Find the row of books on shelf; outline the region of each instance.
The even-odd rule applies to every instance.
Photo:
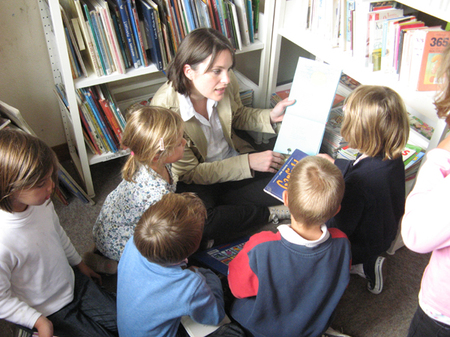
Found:
[[[343,108],[345,97],[361,83],[357,81],[345,74],[342,73],[336,93],[335,98],[329,113],[320,149],[320,153],[326,153],[335,158],[342,158],[351,160],[355,160],[359,151],[348,147],[348,142],[342,137],[340,132],[342,123],[344,119],[344,112]],[[415,177],[421,161],[425,153],[421,146],[407,144],[403,152],[403,156],[405,167],[406,180],[410,180]],[[410,126],[411,130],[425,140],[425,144],[430,140],[435,129],[424,122],[419,118],[409,113],[408,112]],[[289,97],[290,93],[290,88],[273,93],[271,97],[271,107],[275,106],[278,102],[285,98]]]
[[[450,32],[443,29],[447,28],[447,23],[442,21],[434,22],[432,26],[427,26],[427,23],[419,19],[420,13],[394,1],[335,0],[331,1],[312,0],[304,3],[304,9],[308,14],[306,18],[306,28],[330,41],[332,46],[348,52],[364,65],[373,71],[379,71],[394,76],[407,85],[419,91],[428,91],[437,89],[436,70],[440,62],[442,52],[448,44],[450,36]]]
[[[126,123],[124,116],[112,94],[105,84],[84,88],[76,89],[77,100],[84,138],[86,144],[93,154],[99,155],[110,152],[115,153],[121,150],[121,142],[122,136]],[[252,107],[253,102],[253,90],[241,83],[240,95],[243,105]],[[55,85],[54,91],[62,107],[68,110],[69,108],[66,96],[64,85],[60,83]],[[132,104],[131,108],[137,105],[144,106],[150,104],[151,98],[147,101]]]
[[[90,198],[82,188],[64,168],[61,164],[58,164],[58,172],[59,184],[55,189],[55,195],[64,205],[68,205],[69,201],[69,194],[72,194],[78,198],[84,203],[94,204],[93,200]],[[37,136],[25,120],[19,110],[11,106],[4,102],[0,101],[0,130],[7,129],[11,129],[20,130],[35,136]]]
[[[73,78],[89,76],[88,69],[92,68],[98,76],[108,75],[114,72],[125,73],[128,68],[136,68],[153,64],[160,70],[164,69],[174,56],[183,38],[193,30],[200,27],[207,27],[217,29],[228,38],[236,49],[240,49],[244,46],[254,42],[259,26],[259,0],[65,0],[60,3]]]
[[[110,152],[114,153],[122,149],[120,144],[125,126],[125,121],[124,117],[106,85],[102,84],[91,87],[79,89],[76,90],[78,106],[82,125],[85,142],[93,153],[98,155]],[[62,105],[67,109],[69,108],[67,102],[64,85],[62,84],[57,84],[54,91]]]

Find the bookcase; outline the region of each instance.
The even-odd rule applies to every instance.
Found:
[[[436,147],[445,132],[445,122],[437,118],[433,101],[436,92],[428,91],[416,91],[398,80],[398,76],[391,75],[380,72],[373,72],[358,59],[353,56],[349,52],[333,47],[331,41],[322,38],[318,35],[306,29],[299,31],[300,19],[307,16],[301,12],[303,1],[291,1],[281,0],[276,2],[275,10],[271,59],[269,67],[268,92],[273,93],[280,89],[278,77],[287,65],[292,64],[292,58],[298,58],[299,54],[303,53],[327,63],[340,67],[343,72],[363,84],[389,86],[400,94],[408,107],[408,111],[422,119],[427,123],[433,126],[435,130],[426,150]],[[418,0],[401,0],[397,2],[431,15],[444,21],[450,21],[450,6],[443,2],[425,2]],[[283,52],[287,40],[287,45],[293,45],[299,48],[298,54],[290,52]],[[267,96],[266,104],[269,104],[270,96]]]
[[[93,71],[87,77],[72,79],[71,66],[60,8],[60,3],[67,0],[37,0],[40,10],[53,71],[55,83],[63,83],[65,87],[69,109],[61,106],[61,113],[69,150],[74,163],[84,182],[87,194],[91,197],[95,196],[90,166],[100,162],[108,161],[129,154],[124,149],[114,153],[110,152],[100,155],[93,155],[86,146],[83,134],[83,130],[77,103],[76,90],[102,84],[107,84],[109,89],[115,97],[122,112],[130,105],[143,99],[147,100],[166,80],[164,73],[158,70],[156,66],[152,64],[146,67],[132,68],[128,69],[124,75],[114,71],[111,75],[97,76]],[[260,5],[258,38],[254,42],[237,51],[237,76],[254,90],[254,107],[264,107],[266,100],[268,81],[267,73],[269,62],[272,38],[273,16],[275,5],[275,0],[261,0]]]
[[[315,58],[324,62],[340,67],[343,72],[363,84],[388,86],[398,92],[404,100],[409,112],[420,118],[428,124],[434,127],[434,133],[430,140],[426,142],[425,151],[435,148],[447,132],[446,123],[437,117],[433,101],[436,92],[426,91],[416,91],[398,80],[398,76],[390,75],[379,71],[374,72],[367,67],[350,53],[341,49],[333,47],[331,40],[323,38],[307,29],[299,29],[302,20],[307,16],[303,11],[304,5],[303,0],[294,1],[284,0],[278,0],[276,4],[274,19],[273,36],[270,66],[269,64],[268,94],[285,89],[283,82],[283,74],[292,72],[296,69],[291,67],[299,56]],[[444,21],[450,22],[450,6],[447,1],[398,0],[397,2]],[[403,245],[400,235],[388,252],[392,254]],[[406,183],[406,192],[409,193],[413,186],[414,180]],[[410,141],[415,135],[415,131],[411,129]],[[270,96],[267,97],[267,105],[270,101]],[[353,29],[364,29],[359,26]]]

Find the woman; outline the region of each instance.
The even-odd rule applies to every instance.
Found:
[[[200,28],[190,33],[179,46],[176,56],[168,68],[168,80],[157,92],[153,98],[152,105],[166,107],[180,114],[185,122],[185,137],[187,141],[183,159],[173,165],[173,171],[180,177],[176,192],[195,191],[204,202],[208,211],[204,234],[204,240],[209,247],[213,243],[226,242],[238,236],[255,225],[266,223],[270,217],[276,220],[275,209],[271,216],[268,206],[279,203],[273,198],[262,191],[265,186],[284,161],[283,155],[272,151],[256,153],[250,145],[236,135],[235,129],[274,133],[272,124],[282,121],[285,108],[295,101],[282,100],[273,110],[248,108],[243,106],[240,100],[238,82],[232,70],[235,61],[233,48],[227,38],[214,29]]]

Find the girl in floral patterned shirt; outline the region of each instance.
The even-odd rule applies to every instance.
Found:
[[[170,192],[175,192],[176,186],[176,178],[171,171],[171,164],[182,158],[186,142],[183,136],[183,121],[179,115],[167,109],[159,107],[142,107],[130,113],[123,135],[122,146],[130,149],[131,153],[122,170],[123,181],[107,196],[93,229],[94,240],[97,249],[106,257],[113,260],[113,265],[117,271],[117,263],[129,238],[133,235],[135,226],[143,213],[150,206],[160,200],[162,196]],[[90,264],[95,266],[102,258],[99,254],[88,253],[84,255],[86,261],[95,262]]]

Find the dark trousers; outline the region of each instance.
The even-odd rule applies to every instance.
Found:
[[[116,313],[116,301],[114,296],[101,288],[85,275],[80,272],[78,268],[74,268],[75,276],[75,281],[74,298],[72,302],[53,314],[46,317],[53,323],[54,331],[54,335],[60,337],[83,337],[118,336]]]
[[[273,173],[267,173],[255,172],[255,177],[238,181],[233,181],[208,185],[186,184],[182,182],[178,182],[177,187],[177,193],[186,192],[194,192],[202,199],[207,209],[207,219],[205,224],[203,240],[205,241],[213,239],[215,244],[229,242],[244,234],[251,229],[268,222],[269,215],[268,206],[281,204],[281,202],[263,191],[264,188],[273,177]]]
[[[418,306],[416,311],[411,322],[408,333],[408,337],[450,337],[450,326],[443,323],[437,321],[431,318]]]

